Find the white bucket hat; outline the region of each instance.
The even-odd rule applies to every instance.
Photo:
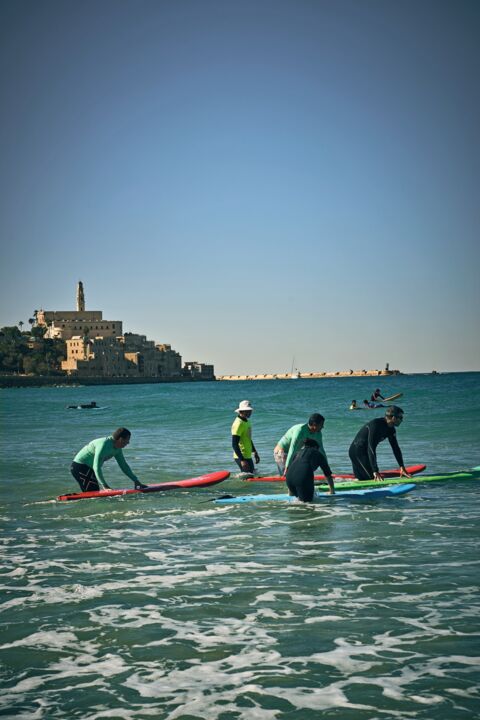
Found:
[[[253,411],[253,407],[251,405],[249,400],[244,400],[239,403],[239,407],[234,411],[236,412]]]

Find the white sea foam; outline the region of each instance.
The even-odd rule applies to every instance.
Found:
[[[15,568],[8,572],[8,571],[4,573],[0,576],[0,578],[7,577],[22,577],[26,575],[27,573],[27,569],[22,567],[17,567]]]
[[[377,661],[356,660],[353,656],[359,653],[359,648],[337,638],[336,642],[338,647],[330,651],[319,653],[315,653],[310,656],[309,662],[316,662],[333,667],[342,672],[348,674],[355,672],[366,672],[381,663]],[[374,654],[372,651],[366,648],[361,648],[361,655]]]
[[[56,673],[57,680],[62,678],[77,677],[84,675],[96,675],[103,678],[111,678],[119,674],[130,672],[130,667],[129,663],[119,656],[111,653],[107,653],[100,658],[91,654],[81,652],[78,656],[64,658],[59,662],[54,662],[49,665],[49,671]]]
[[[180,621],[164,616],[162,622],[162,631],[170,636],[149,642],[144,647],[170,646],[175,643],[184,642],[201,650],[223,647],[249,645],[254,637],[256,644],[267,645],[275,645],[275,640],[270,635],[267,630],[252,623],[248,623],[245,619],[233,618],[224,619],[220,622],[216,621],[206,622],[200,624],[193,621]]]
[[[342,616],[338,615],[318,615],[320,616],[309,617],[305,619],[305,624],[321,623],[340,622],[346,619]]]
[[[46,649],[66,649],[76,647],[78,642],[77,636],[73,632],[57,631],[46,631],[38,632],[13,642],[0,645],[0,649],[5,649],[15,647],[42,647]]]
[[[59,605],[63,603],[68,603],[72,601],[79,602],[86,598],[100,597],[102,593],[101,589],[97,587],[77,585],[60,587],[40,587],[32,583],[30,586],[20,588],[22,593],[29,593],[28,595],[22,594],[22,596],[13,598],[7,601],[0,606],[0,612],[3,612],[26,605],[32,605],[36,604],[47,605]]]
[[[97,625],[102,625],[106,627],[135,628],[140,628],[145,626],[157,624],[161,626],[163,622],[163,618],[161,612],[157,606],[151,605],[146,605],[140,608],[136,607],[128,608],[122,606],[106,605],[89,612],[90,622],[92,626]]]

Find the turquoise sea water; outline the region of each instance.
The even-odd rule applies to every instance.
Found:
[[[77,490],[68,470],[72,457],[83,444],[124,424],[133,432],[126,458],[144,483],[173,480],[223,469],[236,473],[230,451],[230,426],[239,400],[249,399],[255,407],[252,424],[264,474],[273,474],[272,447],[286,429],[318,410],[327,417],[323,440],[334,472],[349,471],[347,448],[359,426],[382,411],[347,411],[352,398],[362,401],[379,385],[386,395],[402,391],[405,420],[397,434],[407,463],[425,462],[431,474],[480,465],[480,373],[392,377],[129,386],[13,389],[1,391],[1,447],[2,567],[0,573],[0,716],[32,719],[81,718],[216,720],[410,719],[449,720],[478,717],[480,704],[479,551],[480,481],[424,484],[407,496],[375,502],[348,502],[339,498],[317,506],[288,505],[218,506],[209,501],[223,493],[271,492],[273,487],[233,478],[212,488],[57,504],[56,495]],[[112,461],[105,466],[106,480],[114,487],[132,486]],[[67,410],[65,405],[93,400],[106,409],[96,411]],[[383,468],[395,465],[387,442],[378,453]]]

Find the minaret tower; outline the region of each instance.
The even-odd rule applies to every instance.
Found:
[[[85,310],[85,300],[84,295],[83,284],[80,280],[78,283],[77,290],[77,312],[84,312]]]

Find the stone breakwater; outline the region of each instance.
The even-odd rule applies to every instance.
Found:
[[[298,373],[293,376],[289,373],[281,374],[234,375],[229,375],[217,376],[216,380],[223,381],[258,380],[297,379],[304,379],[331,378],[346,377],[373,377],[399,375],[401,374],[399,370],[354,370],[330,372],[324,372]]]

